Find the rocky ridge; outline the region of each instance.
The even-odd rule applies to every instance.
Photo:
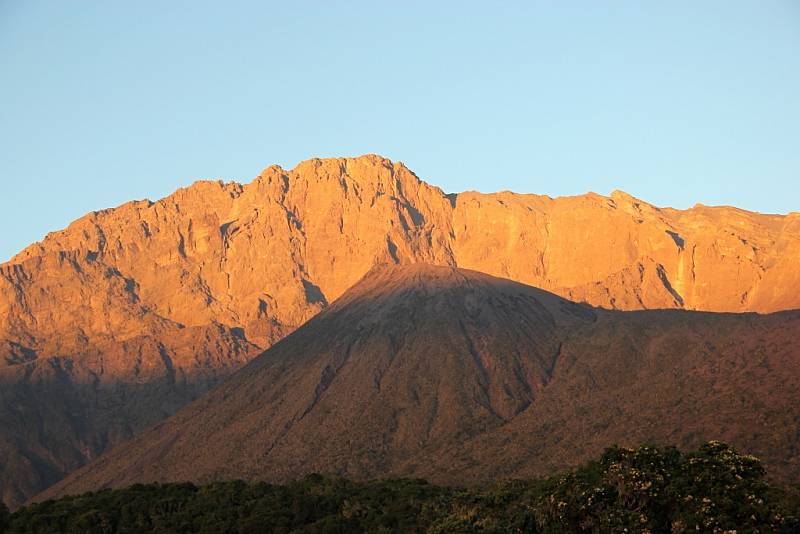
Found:
[[[248,185],[203,180],[158,201],[137,201],[87,215],[24,250],[0,267],[0,416],[6,419],[0,437],[0,494],[13,505],[183,404],[327,307],[377,263],[424,263],[468,268],[536,286],[576,301],[619,310],[665,308],[741,312],[800,308],[800,248],[800,214],[763,215],[736,209],[699,206],[685,211],[658,208],[618,191],[608,197],[592,194],[554,199],[537,195],[462,193],[449,195],[419,179],[403,165],[373,155],[356,158],[312,159],[289,171],[272,165]],[[147,403],[127,397],[108,403],[103,393],[145,384]],[[49,386],[55,380],[81,393],[64,402],[64,388]],[[60,421],[58,433],[46,431],[54,420]]]

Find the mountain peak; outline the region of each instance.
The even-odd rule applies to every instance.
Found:
[[[799,412],[791,393],[800,370],[795,338],[800,328],[800,315],[795,312],[766,316],[657,311],[632,313],[592,310],[523,284],[448,266],[403,265],[376,267],[332,306],[250,363],[216,390],[165,422],[69,477],[39,498],[143,482],[189,480],[202,483],[221,478],[285,481],[313,472],[334,473],[354,478],[421,477],[440,483],[472,484],[509,477],[526,477],[561,469],[595,455],[611,441],[669,443],[692,447],[701,436],[716,435],[746,450],[758,451],[774,470],[790,478],[800,471],[800,463],[784,453],[799,442],[791,424]],[[736,409],[730,409],[730,395],[736,395]],[[751,357],[763,353],[766,363]]]
[[[795,217],[769,216],[730,209],[662,210],[617,191],[615,199],[593,194],[551,199],[536,195],[463,193],[451,196],[419,179],[402,164],[375,154],[357,157],[310,159],[289,170],[272,165],[247,185],[203,180],[154,202],[141,201],[91,213],[24,250],[0,268],[0,338],[0,367],[7,379],[2,388],[16,388],[30,413],[53,414],[46,424],[60,427],[57,437],[33,438],[24,418],[11,418],[6,426],[15,441],[0,445],[0,456],[19,459],[0,466],[0,491],[18,502],[47,479],[83,463],[136,430],[155,413],[164,416],[197,396],[262,349],[268,348],[324,310],[360,296],[360,306],[383,310],[364,323],[365,328],[389,311],[399,319],[413,315],[413,305],[429,306],[431,324],[450,314],[483,317],[481,309],[508,298],[497,294],[499,285],[534,307],[536,319],[564,324],[580,319],[587,308],[562,302],[559,297],[613,309],[681,308],[714,311],[774,311],[800,307],[800,294],[784,288],[800,287],[800,236]],[[128,383],[143,377],[162,377],[147,408],[92,396],[94,380]],[[44,379],[31,386],[29,377],[48,376],[63,365],[67,384],[77,392],[66,402]],[[4,470],[25,466],[25,485],[4,485]],[[362,286],[347,292],[377,264],[400,265],[392,275],[371,273]],[[110,434],[108,421],[130,421],[130,427]],[[92,414],[86,428],[72,414]],[[491,406],[500,414],[511,408],[502,402]],[[216,357],[191,358],[188,354],[210,354],[222,350]],[[199,333],[195,342],[185,332]]]
[[[634,196],[624,191],[620,190],[614,190],[610,195],[611,199],[617,202],[621,202],[633,204],[644,204],[649,206],[649,204]]]

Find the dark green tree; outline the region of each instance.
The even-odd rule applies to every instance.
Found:
[[[4,533],[10,522],[10,513],[8,509],[4,503],[0,500],[0,534]]]
[[[551,479],[552,487],[535,506],[539,524],[555,531],[569,532],[578,529],[589,531],[624,531],[677,532],[702,531],[707,532],[746,531],[795,532],[799,526],[791,507],[786,507],[774,495],[775,490],[764,479],[765,473],[760,461],[752,456],[739,454],[724,443],[713,441],[705,444],[697,451],[685,454],[672,447],[662,448],[645,446],[634,449],[615,447],[606,450],[601,459],[560,477]]]

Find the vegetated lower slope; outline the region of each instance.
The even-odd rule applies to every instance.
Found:
[[[709,442],[697,451],[685,454],[674,448],[608,448],[599,460],[544,480],[508,481],[480,489],[456,489],[432,485],[422,480],[394,479],[361,483],[313,475],[281,487],[265,483],[217,482],[200,488],[190,483],[139,485],[117,490],[107,490],[32,505],[6,518],[9,532],[111,533],[168,532],[427,532],[432,533],[501,532],[774,532],[796,533],[800,528],[800,487],[786,488],[763,481],[764,470],[757,458],[737,453],[721,442]],[[5,522],[0,508],[0,534]]]
[[[670,311],[614,312],[577,304],[533,287],[471,271],[417,264],[376,268],[325,311],[243,368],[225,383],[173,417],[85,467],[45,492],[41,498],[152,481],[291,480],[312,472],[332,473],[358,479],[382,476],[421,477],[438,483],[467,484],[547,474],[592,458],[610,444],[658,443],[692,447],[709,438],[721,439],[764,459],[772,474],[783,480],[797,480],[800,473],[800,405],[797,401],[800,388],[800,311],[761,316]]]
[[[761,215],[733,208],[697,206],[685,211],[656,207],[618,191],[608,197],[592,194],[554,199],[537,195],[461,193],[449,195],[419,179],[405,165],[374,156],[309,160],[288,171],[272,165],[247,185],[203,180],[155,202],[139,201],[88,214],[0,265],[0,391],[14,392],[0,397],[0,498],[14,505],[154,421],[173,412],[327,306],[378,262],[439,264],[469,268],[544,288],[573,300],[616,309],[679,308],[719,311],[771,311],[800,307],[800,255],[800,215]],[[133,391],[146,390],[145,403]]]

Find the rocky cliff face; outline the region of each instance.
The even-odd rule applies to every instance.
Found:
[[[554,199],[536,195],[460,193],[448,195],[418,179],[408,168],[375,155],[356,158],[305,161],[289,172],[273,165],[247,185],[204,180],[156,202],[140,201],[89,214],[24,250],[0,268],[0,375],[4,414],[16,413],[0,433],[0,455],[10,458],[0,476],[2,497],[13,504],[157,418],[148,407],[140,418],[132,397],[110,404],[102,396],[78,409],[63,403],[61,390],[35,377],[52,375],[82,391],[115,391],[109,384],[162,384],[147,391],[152,405],[164,404],[168,413],[317,314],[378,263],[423,263],[464,267],[534,285],[574,300],[614,309],[679,308],[718,311],[771,311],[800,307],[800,253],[800,213],[783,216],[762,215],[731,208],[660,209],[618,191],[609,198],[594,194]],[[56,411],[64,421],[58,443],[30,430],[29,410],[39,411],[44,426]],[[178,391],[176,377],[186,377],[187,389]],[[126,430],[110,430],[109,417]],[[22,471],[31,482],[19,486]]]

